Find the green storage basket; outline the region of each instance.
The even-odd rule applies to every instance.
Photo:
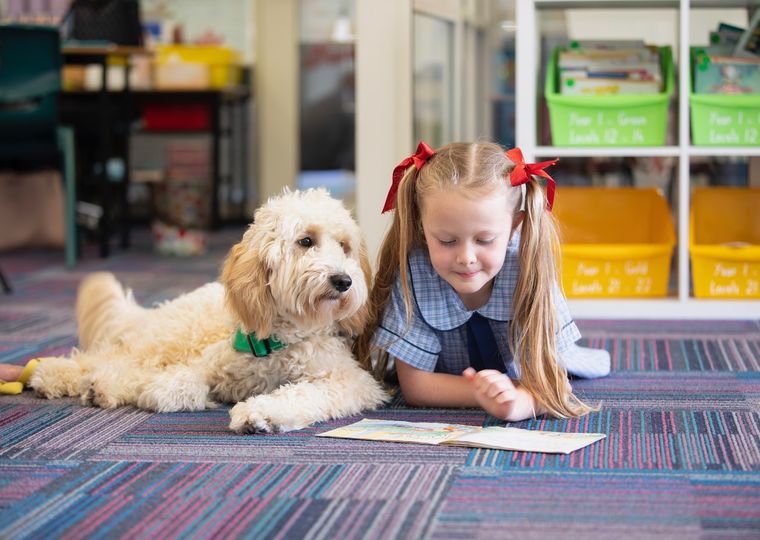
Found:
[[[549,111],[553,145],[558,146],[587,147],[650,146],[661,146],[665,144],[669,104],[674,88],[674,78],[671,47],[659,47],[665,87],[662,92],[654,94],[641,94],[586,96],[573,96],[563,95],[558,92],[558,71],[557,66],[560,49],[555,49],[550,60],[545,85],[545,95]]]
[[[690,79],[691,90],[690,97],[690,108],[692,144],[696,146],[749,146],[756,147],[760,145],[760,95],[754,94],[697,94],[693,92],[694,84],[693,70]],[[701,49],[692,47],[692,65],[695,65],[695,55]]]

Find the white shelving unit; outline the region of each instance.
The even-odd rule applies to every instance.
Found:
[[[690,145],[689,88],[689,54],[689,11],[691,7],[746,7],[759,5],[758,0],[669,0],[517,0],[516,5],[516,78],[516,141],[528,161],[548,157],[671,156],[678,158],[678,207],[677,217],[678,297],[658,299],[628,299],[570,300],[570,307],[574,317],[581,318],[760,318],[760,301],[742,300],[697,299],[690,296],[689,251],[690,157],[695,156],[760,156],[760,148],[744,147],[695,147]],[[678,35],[679,105],[678,145],[658,147],[587,147],[581,148],[542,146],[536,144],[537,124],[538,72],[545,67],[540,65],[538,18],[541,10],[564,8],[641,8],[666,7],[679,9]]]

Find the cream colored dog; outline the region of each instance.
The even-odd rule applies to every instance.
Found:
[[[86,278],[80,286],[77,302],[80,348],[69,357],[49,359],[39,364],[29,384],[45,397],[81,396],[83,403],[108,408],[129,405],[156,411],[200,410],[220,402],[238,402],[230,411],[230,428],[238,432],[265,432],[297,429],[318,421],[350,415],[379,406],[388,398],[379,384],[351,356],[349,338],[365,325],[370,268],[358,226],[344,206],[321,189],[286,193],[270,200],[255,213],[254,220],[240,242],[232,248],[224,264],[220,283],[211,283],[150,310],[139,306],[110,273],[96,273]],[[254,356],[255,349],[267,356]]]

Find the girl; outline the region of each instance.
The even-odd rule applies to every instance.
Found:
[[[554,163],[525,164],[520,149],[507,151],[492,142],[453,143],[434,151],[422,141],[415,154],[394,168],[393,180],[383,212],[395,208],[392,225],[381,247],[377,272],[370,296],[370,326],[355,342],[355,353],[365,367],[371,370],[373,352],[382,351],[374,370],[381,376],[389,355],[394,361],[403,397],[412,406],[479,407],[501,420],[516,421],[546,413],[559,417],[580,416],[592,409],[573,395],[566,373],[588,377],[607,376],[611,359],[607,352],[574,346],[580,336],[556,281],[556,264],[559,244],[557,229],[550,211],[554,194],[554,181],[542,168]],[[548,181],[546,197],[533,175],[545,177]]]

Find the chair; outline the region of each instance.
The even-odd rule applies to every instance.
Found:
[[[58,100],[61,87],[61,73],[62,59],[59,30],[55,27],[21,24],[0,24],[0,166],[16,169],[54,165],[61,170],[64,183],[65,203],[65,259],[67,266],[72,267],[77,263],[75,152],[73,129],[59,125],[58,110]]]

